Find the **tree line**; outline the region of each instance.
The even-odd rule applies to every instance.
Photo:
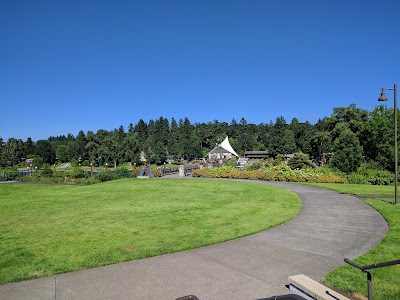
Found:
[[[234,118],[230,123],[216,121],[205,123],[191,123],[187,117],[178,121],[173,118],[169,120],[163,117],[147,122],[141,119],[135,124],[130,124],[126,131],[122,125],[111,131],[101,129],[96,132],[90,131],[86,132],[80,131],[76,136],[69,134],[36,141],[29,138],[25,141],[15,138],[10,138],[6,142],[0,137],[0,167],[18,166],[23,158],[35,158],[37,163],[52,164],[56,162],[91,163],[97,165],[112,164],[117,165],[125,162],[140,163],[141,152],[145,153],[148,163],[163,163],[168,155],[187,160],[205,157],[227,135],[233,148],[241,156],[248,150],[268,150],[271,156],[300,152],[305,153],[320,166],[329,160],[329,164],[347,173],[355,171],[361,164],[366,162],[378,168],[394,171],[393,116],[394,110],[382,105],[370,111],[359,108],[353,103],[349,106],[334,108],[331,116],[320,119],[314,125],[309,122],[301,123],[294,117],[289,124],[282,116],[267,124],[263,123],[257,125],[249,123],[242,117],[238,123]]]

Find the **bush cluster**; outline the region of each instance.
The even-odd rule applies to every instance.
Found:
[[[226,166],[219,168],[206,168],[194,171],[193,174],[194,177],[219,178],[248,179],[259,180],[275,181],[298,182],[330,183],[345,183],[346,181],[342,176],[337,175],[330,170],[317,171],[320,169],[306,168],[293,170],[283,162],[278,165],[269,167],[264,167],[260,169],[254,170],[245,169],[241,170],[237,168]]]
[[[73,179],[84,178],[88,178],[89,175],[88,174],[86,171],[79,167],[74,167],[71,171],[64,173],[64,176]]]
[[[12,181],[19,177],[19,173],[17,169],[15,168],[5,168],[0,170],[0,181]]]
[[[20,181],[25,182],[40,182],[59,183],[66,182],[64,178],[65,177],[57,176],[43,176],[42,174],[38,173],[37,174],[33,174],[28,176],[24,176],[20,178]]]
[[[54,175],[54,172],[49,165],[44,165],[42,170],[38,173],[30,176],[23,176],[21,179],[22,182],[41,182],[60,183],[64,183],[87,184],[91,184],[99,182],[99,181],[92,179],[88,178],[88,173],[80,167],[75,167],[71,170],[67,172],[56,172]]]
[[[358,168],[356,172],[350,173],[347,177],[347,182],[354,184],[361,184],[382,185],[389,185],[394,183],[394,174],[386,170],[379,169],[375,167],[375,168],[368,164],[363,164]]]
[[[73,167],[72,170],[65,172],[57,172],[55,175],[50,166],[44,166],[42,170],[37,174],[32,174],[32,176],[25,176],[21,178],[21,181],[26,182],[40,182],[63,183],[90,184],[125,178],[135,177],[138,176],[142,168],[139,167],[133,170],[130,170],[126,167],[121,167],[105,172],[101,172],[97,174],[93,178],[89,178],[89,173],[80,167]],[[156,167],[152,168],[153,177],[157,177],[161,176],[159,171]],[[18,171],[16,174],[19,175]]]
[[[125,167],[120,167],[116,169],[111,171],[106,172],[102,172],[98,174],[95,175],[95,179],[99,180],[101,182],[125,178],[130,178],[131,176],[131,172]]]
[[[50,165],[46,164],[45,165],[44,163],[43,168],[40,173],[41,176],[46,177],[52,177],[54,172],[51,168]]]

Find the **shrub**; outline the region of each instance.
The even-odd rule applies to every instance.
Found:
[[[362,164],[357,170],[357,171],[352,173],[347,176],[348,181],[353,184],[360,183],[376,185],[388,185],[394,182],[394,174],[386,170],[379,169],[372,164]]]
[[[348,182],[352,184],[369,184],[369,183],[368,179],[364,175],[357,173],[352,173],[347,176],[347,178]]]
[[[154,167],[156,168],[151,168],[153,175],[153,177],[161,177],[161,174],[158,168]]]
[[[311,177],[308,181],[308,182],[319,183],[346,183],[346,180],[343,178],[339,176],[333,174],[331,175],[324,175],[316,177]]]
[[[274,164],[274,165],[278,165],[285,161],[285,156],[281,154],[279,154],[275,157]]]
[[[232,159],[227,160],[225,163],[228,167],[229,166],[233,167],[236,166],[236,160]]]
[[[275,165],[275,160],[272,158],[266,158],[268,159],[263,159],[261,162],[263,163],[264,167],[271,167]]]
[[[95,175],[95,179],[99,180],[100,182],[104,182],[109,181],[113,179],[111,174],[109,173],[111,172],[103,172],[99,173]]]
[[[1,169],[0,172],[0,181],[10,181],[14,180],[19,177],[19,173],[17,169],[15,168],[8,168],[4,169]]]
[[[24,176],[20,178],[20,181],[23,182],[40,182],[41,178],[40,178],[39,174],[33,174],[30,176]]]
[[[88,176],[87,172],[82,169],[83,168],[78,167],[74,167],[71,171],[67,173],[67,177],[72,178],[87,178]]]
[[[37,155],[28,155],[27,158],[32,159],[33,159],[32,163],[32,167],[35,168],[35,167],[39,168],[42,167],[43,163],[43,158]]]
[[[110,174],[113,180],[118,179],[126,178],[130,178],[131,176],[130,171],[125,167],[120,167],[110,172],[112,174]]]
[[[287,163],[290,168],[294,170],[295,169],[301,169],[307,167],[311,167],[312,165],[311,161],[309,159],[308,155],[300,152],[296,153],[295,153],[293,157],[289,159]]]
[[[137,167],[131,170],[130,173],[131,171],[131,176],[134,177],[140,176],[139,175],[142,169],[140,166],[137,166]]]
[[[52,177],[53,175],[53,171],[50,166],[51,165],[45,164],[44,163],[42,171],[40,172],[40,176],[43,177]]]
[[[256,162],[245,166],[244,169],[245,170],[257,170],[261,169],[263,165],[262,164],[261,162]]]

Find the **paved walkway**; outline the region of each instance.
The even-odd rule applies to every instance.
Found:
[[[284,286],[288,276],[302,273],[318,281],[331,270],[343,263],[343,257],[353,259],[364,253],[378,243],[385,235],[388,229],[385,220],[380,214],[357,198],[320,188],[284,183],[262,182],[262,183],[291,189],[301,197],[303,204],[302,212],[288,223],[261,233],[221,244],[183,252],[80,271],[34,280],[0,286],[0,299],[149,299],[171,299],[190,294],[198,296],[201,300],[224,299],[256,299],[288,292]]]

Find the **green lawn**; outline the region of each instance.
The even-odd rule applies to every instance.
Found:
[[[369,252],[355,260],[359,265],[367,265],[387,261],[400,259],[400,205],[393,205],[386,200],[374,199],[366,199],[365,202],[373,207],[380,212],[387,221],[389,225],[389,232],[379,245],[370,250]],[[373,288],[373,299],[378,300],[400,300],[400,265],[399,265],[372,270]],[[359,270],[349,265],[345,264],[327,275],[325,279],[327,284],[338,288],[348,293],[367,295],[367,286],[366,275]],[[394,195],[394,186],[388,186],[357,185],[343,184],[312,184],[316,186],[322,186],[342,192],[351,194],[364,195]]]
[[[75,186],[48,184],[0,184],[0,283],[16,281],[43,276],[179,251],[217,243],[258,232],[288,221],[299,212],[301,205],[299,197],[294,193],[284,189],[255,183],[226,181],[178,179],[162,179],[140,180],[135,178],[114,181],[87,186]]]
[[[330,189],[335,190],[342,193],[357,195],[371,195],[394,196],[394,186],[382,185],[374,185],[352,184],[346,184],[324,183],[307,183],[307,185],[312,185],[326,188]]]

